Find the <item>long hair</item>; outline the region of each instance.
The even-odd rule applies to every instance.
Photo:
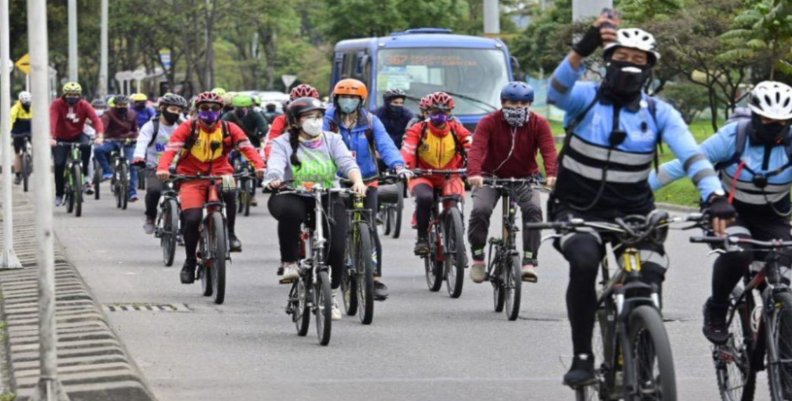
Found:
[[[295,127],[291,125],[288,130],[289,136],[289,141],[291,146],[292,152],[290,159],[292,166],[301,167],[301,162],[298,157],[297,153],[299,146],[299,140],[300,128]]]

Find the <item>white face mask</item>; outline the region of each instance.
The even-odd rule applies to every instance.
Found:
[[[302,131],[303,131],[310,136],[315,137],[321,134],[323,125],[323,118],[314,118],[308,119],[302,122]]]

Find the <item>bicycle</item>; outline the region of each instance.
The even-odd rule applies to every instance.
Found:
[[[33,170],[32,157],[32,146],[29,135],[25,135],[24,138],[25,143],[22,149],[19,154],[21,158],[21,174],[23,186],[23,191],[28,193],[29,189],[29,177]]]
[[[115,149],[109,154],[111,169],[112,167],[111,189],[116,200],[116,207],[126,211],[128,204],[129,193],[130,187],[130,179],[131,168],[129,160],[124,156],[124,147],[136,144],[136,140],[126,139],[106,139],[105,142],[116,142],[121,144],[121,149]],[[95,196],[98,200],[98,190]]]
[[[92,161],[93,165],[93,171],[92,182],[94,189],[94,199],[99,201],[100,197],[100,185],[103,179],[103,174],[101,166],[97,159],[94,156]]]
[[[789,278],[783,275],[781,263],[782,252],[792,250],[792,241],[773,240],[761,241],[738,236],[716,237],[690,237],[692,243],[722,244],[725,249],[749,244],[756,251],[763,250],[767,252],[766,262],[755,262],[743,281],[743,286],[737,286],[730,296],[727,317],[730,337],[724,345],[714,345],[712,354],[721,398],[725,401],[749,401],[754,399],[757,372],[764,369],[763,363],[765,359],[768,372],[769,389],[772,401],[792,400],[792,290],[789,285]]]
[[[372,322],[374,313],[374,272],[377,266],[372,259],[372,255],[374,248],[370,223],[371,219],[371,211],[365,208],[364,197],[357,194],[349,188],[337,191],[342,194],[351,195],[351,201],[347,204],[348,227],[345,245],[345,267],[342,272],[341,287],[342,296],[346,314],[350,316],[357,314],[361,323],[367,325]]]
[[[317,335],[320,345],[326,346],[330,341],[332,325],[332,298],[330,276],[330,267],[326,264],[324,256],[326,240],[324,234],[324,221],[325,211],[321,201],[323,194],[329,196],[332,192],[343,191],[338,189],[325,189],[319,184],[305,182],[302,188],[278,190],[274,196],[285,194],[294,194],[311,197],[315,202],[314,213],[310,221],[302,222],[300,240],[303,245],[301,252],[301,259],[298,264],[299,272],[299,279],[291,285],[285,312],[291,316],[299,336],[305,336],[309,328],[311,313],[315,315],[316,321]]]
[[[558,239],[563,235],[594,230],[604,234],[607,251],[600,264],[602,277],[597,303],[594,349],[595,357],[603,362],[596,371],[596,379],[591,383],[575,388],[576,399],[580,401],[589,400],[677,400],[675,373],[669,338],[662,319],[660,294],[656,284],[649,285],[641,281],[641,255],[637,244],[649,242],[659,244],[664,241],[668,225],[677,221],[695,221],[701,217],[699,213],[683,218],[670,219],[667,213],[656,210],[646,216],[634,215],[618,218],[613,222],[588,222],[577,217],[566,221],[526,224],[526,229],[553,229],[556,233],[548,239]],[[609,254],[619,258],[617,269],[612,273],[608,263]],[[621,249],[621,255],[616,254],[616,249]]]
[[[158,204],[158,211],[155,223],[155,238],[159,238],[163,254],[163,262],[166,267],[172,266],[174,259],[177,242],[180,231],[180,203],[178,199],[178,193],[174,188],[173,182],[169,181],[163,184],[163,189]]]
[[[406,187],[403,178],[397,175],[391,174],[384,174],[379,177],[380,193],[380,198],[378,214],[378,220],[384,225],[383,230],[383,235],[391,235],[393,239],[398,239],[400,235],[402,222],[403,202],[405,195]],[[395,193],[387,195],[392,195],[389,200],[382,192],[383,185],[395,185]],[[392,200],[392,196],[397,197]]]
[[[239,176],[237,197],[238,213],[244,214],[244,216],[249,216],[251,204],[255,194],[255,186],[256,182],[255,177],[255,171],[252,165],[240,155],[234,160],[234,167],[235,173]]]
[[[83,190],[83,181],[82,166],[80,146],[84,146],[91,143],[56,141],[56,146],[65,146],[70,148],[66,163],[66,167],[64,173],[64,200],[67,206],[67,212],[70,213],[74,212],[76,218],[82,216]]]
[[[463,204],[463,197],[459,195],[442,196],[442,189],[435,189],[433,204],[430,217],[430,223],[427,235],[430,250],[428,254],[423,256],[427,286],[432,293],[438,291],[445,280],[448,294],[452,298],[458,298],[462,292],[464,280],[464,271],[467,264],[467,259],[464,240],[463,210],[458,206]],[[466,169],[416,169],[412,172],[417,176],[443,175],[447,180],[450,176],[465,173]],[[442,212],[439,208],[442,203]]]
[[[520,311],[522,279],[520,254],[516,245],[516,237],[520,227],[515,223],[516,217],[517,201],[513,195],[515,190],[524,186],[538,187],[540,177],[502,179],[495,177],[484,177],[484,183],[499,193],[501,199],[502,213],[502,231],[501,238],[490,238],[488,242],[489,246],[487,266],[487,278],[493,286],[494,311],[499,312],[504,311],[509,321],[517,320]]]

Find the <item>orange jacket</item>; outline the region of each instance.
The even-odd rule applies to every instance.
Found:
[[[410,127],[406,133],[402,145],[401,152],[407,168],[438,169],[456,169],[465,167],[465,158],[457,146],[461,146],[465,153],[470,148],[471,134],[464,126],[455,120],[450,120],[441,130],[427,122],[421,122]],[[452,131],[457,135],[455,140]]]

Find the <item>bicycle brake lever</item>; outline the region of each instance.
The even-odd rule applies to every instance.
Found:
[[[714,254],[725,254],[727,251],[723,249],[711,249],[707,254],[707,256],[710,256]]]

